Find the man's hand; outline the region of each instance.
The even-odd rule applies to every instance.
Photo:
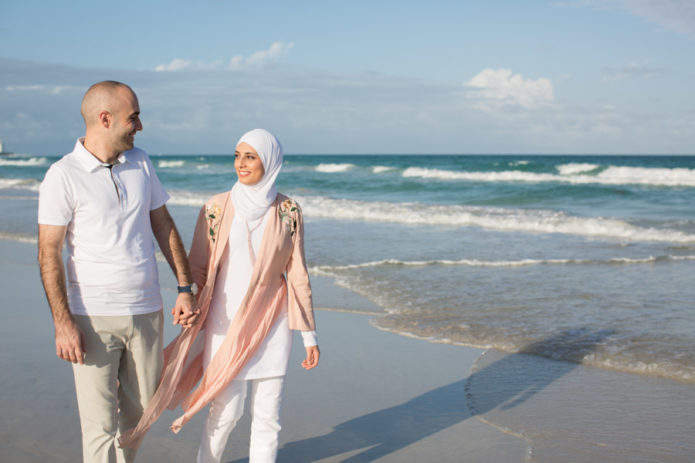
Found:
[[[64,360],[74,363],[84,364],[84,358],[85,354],[83,336],[81,330],[74,321],[70,319],[61,323],[56,323],[55,328],[55,334],[56,352],[57,356]]]
[[[313,369],[317,366],[319,362],[320,352],[318,346],[314,345],[315,346],[310,346],[305,348],[307,353],[305,360],[303,361],[301,365],[304,369],[309,370]]]
[[[189,328],[193,326],[199,321],[200,309],[196,307],[196,302],[193,293],[185,292],[179,294],[176,300],[175,306],[172,310],[173,320],[173,324],[179,324],[185,328]]]

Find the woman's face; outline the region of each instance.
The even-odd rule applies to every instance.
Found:
[[[265,170],[261,160],[255,149],[245,142],[242,142],[236,147],[234,164],[239,181],[245,185],[255,185],[264,177]]]

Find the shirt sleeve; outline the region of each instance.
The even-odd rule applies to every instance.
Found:
[[[166,202],[170,199],[170,195],[166,192],[157,175],[153,165],[148,155],[144,152],[144,158],[150,181],[151,187],[151,201],[150,210],[155,210],[166,204]]]
[[[313,331],[300,331],[303,341],[304,348],[305,347],[309,347],[316,346],[318,345],[317,334],[315,330],[311,330]]]
[[[293,213],[293,217],[296,221],[296,228],[293,238],[293,250],[286,268],[288,291],[288,307],[289,323],[290,329],[304,331],[310,331],[316,329],[313,311],[312,296],[311,287],[305,259],[304,248],[304,243],[303,218],[298,206]]]
[[[48,169],[39,189],[38,223],[48,225],[66,226],[72,221],[74,210],[74,204],[72,196],[72,192],[66,174],[58,167],[54,165]]]

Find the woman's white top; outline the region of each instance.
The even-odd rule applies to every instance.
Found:
[[[233,217],[229,238],[216,280],[216,284],[205,326],[205,347],[203,360],[205,369],[225,339],[229,326],[248,290],[253,268],[253,263],[249,245],[249,233],[251,237],[250,243],[255,257],[258,253],[266,224],[274,208],[271,207],[260,219],[248,223],[237,214]],[[286,375],[292,340],[292,334],[289,328],[287,302],[266,338],[257,351],[236,377],[236,379],[256,379]],[[317,344],[315,331],[307,332],[301,331],[305,347]]]

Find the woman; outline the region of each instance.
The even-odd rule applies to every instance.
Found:
[[[303,247],[303,222],[299,206],[292,200],[276,192],[275,181],[282,165],[282,147],[273,135],[262,129],[255,129],[241,136],[235,151],[235,164],[238,180],[231,191],[213,196],[200,211],[189,258],[194,281],[201,290],[198,295],[202,321],[181,333],[165,350],[165,364],[160,385],[137,427],[122,436],[121,445],[135,447],[166,406],[174,409],[183,398],[184,415],[175,421],[171,428],[175,433],[200,409],[212,402],[198,453],[198,462],[219,462],[229,434],[243,411],[247,382],[251,382],[253,416],[251,429],[250,462],[274,462],[277,453],[280,403],[291,344],[291,329],[301,330],[307,355],[301,366],[308,370],[317,366],[320,355],[316,339],[310,288]],[[202,354],[194,354],[192,347],[196,337],[204,346]],[[201,384],[190,393],[199,378]]]

